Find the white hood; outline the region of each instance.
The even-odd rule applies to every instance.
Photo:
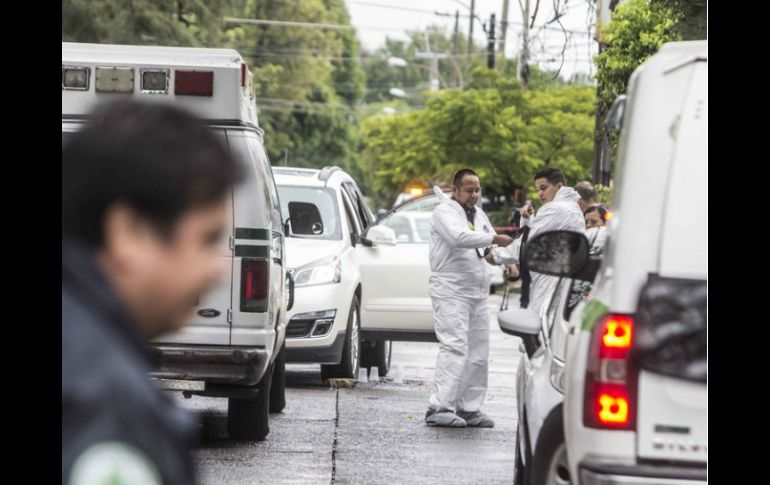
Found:
[[[286,267],[289,269],[294,269],[308,264],[340,253],[343,249],[345,240],[337,240],[307,239],[292,237],[286,237]]]

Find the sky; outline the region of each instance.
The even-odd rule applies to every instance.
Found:
[[[471,0],[345,0],[354,27],[364,50],[371,51],[383,46],[386,38],[407,40],[406,30],[422,30],[431,25],[443,26],[449,36],[454,29],[455,11],[460,12],[459,29],[467,38],[469,30],[469,13]],[[593,0],[558,0],[562,10],[567,9],[567,13],[560,20],[565,29],[576,32],[569,34],[560,75],[567,80],[575,73],[584,73],[593,77],[595,69],[590,60],[597,52],[598,47],[593,38],[595,15]],[[538,29],[554,18],[554,0],[541,0],[531,37],[531,61],[548,70],[556,70],[561,63],[561,53],[565,43],[565,36],[557,22],[549,23],[545,29]],[[475,13],[478,17],[473,28],[473,39],[478,46],[486,45],[486,36],[481,24],[488,21],[491,13],[496,13],[496,38],[500,36],[500,24],[504,0],[475,0]],[[522,14],[518,0],[509,0],[508,25],[505,54],[509,58],[516,57],[522,46]],[[531,0],[531,15],[537,0]],[[448,15],[438,15],[434,12]]]

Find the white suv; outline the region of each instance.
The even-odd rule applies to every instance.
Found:
[[[428,286],[430,272],[427,239],[420,235],[420,225],[430,220],[430,215],[441,199],[434,193],[410,200],[375,219],[355,181],[338,167],[328,167],[321,170],[273,167],[284,215],[291,215],[287,229],[287,258],[294,280],[296,296],[287,329],[288,362],[322,363],[322,377],[357,377],[358,368],[377,366],[381,376],[386,375],[390,365],[391,341],[437,341]]]
[[[708,412],[706,346],[708,215],[708,41],[669,43],[631,75],[621,137],[615,217],[610,221],[607,254],[595,284],[595,296],[582,312],[582,321],[568,343],[567,388],[565,399],[565,428],[570,465],[580,484],[607,483],[706,483],[707,471]],[[618,334],[626,327],[630,342]]]
[[[377,366],[381,376],[387,375],[390,363],[390,341],[373,342],[362,340],[360,315],[361,303],[361,278],[356,248],[364,231],[372,224],[374,219],[355,181],[339,167],[327,167],[322,170],[284,167],[273,167],[283,214],[292,215],[287,226],[286,253],[287,265],[293,277],[295,290],[295,306],[288,312],[287,341],[287,362],[317,363],[322,365],[322,378],[339,377],[356,378],[361,364],[365,367]],[[314,219],[313,209],[304,204],[312,204],[319,211]]]
[[[514,484],[540,485],[556,483],[570,483],[563,425],[563,413],[566,341],[570,326],[569,322],[572,312],[590,290],[591,282],[562,277],[537,313],[534,309],[514,309],[501,311],[497,316],[501,331],[524,339],[520,345],[521,357],[516,375],[516,390],[519,416],[515,449],[516,464]]]
[[[587,303],[578,305],[571,319],[572,327],[568,337],[565,369],[564,432],[570,475],[577,484],[699,484],[707,482],[708,438],[707,353],[708,144],[707,41],[664,44],[660,51],[636,70],[630,80],[625,114],[615,118],[622,121],[614,215],[609,224],[606,253]],[[531,270],[568,276],[586,273],[587,241],[583,235],[563,233],[540,234],[541,242],[530,241],[530,248],[548,255],[552,262],[528,260]]]

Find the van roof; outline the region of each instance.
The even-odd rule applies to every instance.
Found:
[[[62,42],[62,118],[81,118],[87,116],[96,104],[129,95],[140,101],[172,103],[188,109],[206,120],[235,121],[258,127],[255,97],[253,93],[252,75],[240,54],[232,49],[221,49],[76,43]],[[180,94],[181,71],[186,77],[193,71],[199,73],[211,72],[211,85],[210,94]],[[99,79],[105,79],[110,72],[116,72],[111,68],[125,68],[130,85],[123,93],[110,92],[97,86]],[[65,70],[78,69],[87,69],[86,88],[72,88],[65,85]],[[167,72],[165,89],[146,89],[143,76],[148,72]]]
[[[313,169],[294,167],[273,167],[273,172],[276,179],[276,183],[280,185],[293,185],[325,187],[331,183],[333,185],[347,181],[350,177],[340,168],[335,166],[333,167],[325,167],[322,169]],[[330,181],[337,175],[341,176],[342,180],[338,182]]]

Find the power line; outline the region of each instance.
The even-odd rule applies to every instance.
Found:
[[[373,56],[362,55],[356,56],[340,56],[298,51],[269,51],[265,50],[253,51],[247,51],[242,48],[238,48],[239,53],[244,57],[257,58],[268,58],[305,59],[320,60],[318,59],[329,60],[354,60],[363,61],[376,60],[377,58]],[[466,57],[466,54],[447,54],[442,53],[441,59],[450,58],[461,58]],[[488,55],[484,52],[472,52],[470,57],[479,57]],[[420,59],[413,59],[411,65],[414,67],[426,67],[416,61]]]
[[[359,29],[391,31],[401,31],[405,29],[368,26],[361,26],[355,27],[351,25],[337,24],[317,23],[290,21],[262,19],[251,19],[226,17],[223,19],[225,23],[232,24],[262,25],[286,27],[313,28],[320,29],[343,30],[354,30]]]
[[[565,32],[577,35],[582,35],[591,36],[590,32],[588,32],[581,30],[562,29],[557,27],[552,27],[545,25],[539,27],[535,27],[538,33],[543,30],[549,30],[561,33]],[[512,21],[508,21],[507,24],[512,25],[524,26],[524,23],[520,22]],[[502,23],[498,21],[498,25],[501,25]]]
[[[470,10],[470,6],[469,6],[458,0],[453,0],[453,1],[466,9]]]
[[[321,29],[344,30],[354,30],[353,25],[351,25],[316,23],[289,21],[261,19],[250,19],[226,17],[224,19],[225,23],[236,24],[263,25],[271,25],[289,27],[314,28]]]
[[[441,12],[433,10],[422,9],[377,3],[351,0],[348,0],[347,3],[375,7],[397,10],[414,12],[442,16],[453,16],[453,14],[446,12]],[[469,17],[469,15],[459,15],[462,17]]]

